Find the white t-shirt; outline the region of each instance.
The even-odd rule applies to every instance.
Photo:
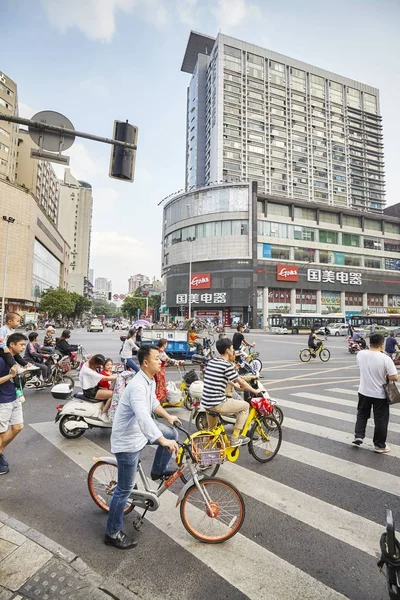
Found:
[[[121,353],[121,358],[125,359],[132,358],[132,354],[133,350],[139,350],[139,349],[135,342],[133,338],[130,338],[125,340]]]
[[[104,376],[88,367],[87,364],[84,364],[81,369],[79,375],[79,380],[81,388],[84,390],[90,389],[98,385],[101,380],[102,380]]]
[[[360,371],[360,378],[359,393],[369,397],[378,398],[385,398],[385,392],[383,386],[387,382],[386,375],[397,375],[397,370],[391,358],[381,352],[366,350],[362,350],[357,355],[357,361]]]

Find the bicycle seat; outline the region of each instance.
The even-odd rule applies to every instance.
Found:
[[[220,415],[220,414],[216,412],[209,409],[205,409],[207,414],[211,415],[209,416],[219,417]]]

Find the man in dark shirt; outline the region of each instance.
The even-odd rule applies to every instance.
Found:
[[[385,353],[389,355],[391,358],[395,358],[395,354],[396,355],[399,348],[398,342],[393,331],[392,331],[386,340],[385,345]]]
[[[243,325],[238,324],[237,331],[233,336],[232,342],[234,351],[236,352],[240,352],[242,344],[243,344],[248,347],[254,347],[255,344],[251,344],[245,340],[243,333],[244,329]]]
[[[16,436],[23,428],[23,415],[21,403],[17,396],[17,391],[13,379],[17,374],[18,366],[14,365],[10,368],[6,363],[4,358],[0,358],[0,475],[8,473],[9,469],[9,465],[3,454],[4,449]],[[27,339],[26,336],[20,333],[12,333],[7,340],[7,346],[12,357],[24,352]]]
[[[71,334],[69,330],[64,330],[61,335],[56,341],[56,349],[60,351],[63,356],[71,356],[71,352],[77,351],[79,346],[69,344],[68,340],[69,340]]]

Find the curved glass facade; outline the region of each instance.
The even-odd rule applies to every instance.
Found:
[[[60,284],[61,262],[50,253],[39,241],[35,239],[34,247],[33,268],[32,295],[36,298],[40,296],[43,291],[51,287],[58,288]]]

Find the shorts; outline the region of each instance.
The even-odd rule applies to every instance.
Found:
[[[96,395],[99,389],[99,385],[83,390],[83,393],[85,397],[91,399],[95,399],[96,397]]]
[[[7,403],[0,403],[0,433],[4,433],[8,430],[9,426],[23,424],[23,417],[22,404],[17,398],[15,401]]]

